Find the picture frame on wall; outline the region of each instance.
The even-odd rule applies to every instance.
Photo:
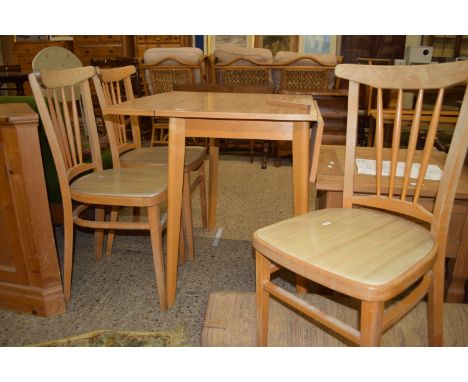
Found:
[[[14,42],[29,42],[44,41],[48,41],[48,35],[14,35]]]
[[[73,36],[69,35],[50,35],[49,38],[50,41],[71,41],[73,40]]]
[[[218,45],[219,46],[225,44],[232,44],[241,47],[252,48],[254,44],[254,36],[250,35],[206,35],[205,52],[207,54],[212,54]]]
[[[254,41],[254,46],[260,48],[265,48],[271,50],[273,55],[280,51],[286,51],[297,52],[298,48],[299,36],[295,35],[265,35],[261,36],[256,34]]]
[[[337,35],[304,35],[299,37],[299,52],[303,53],[314,54],[337,54]]]

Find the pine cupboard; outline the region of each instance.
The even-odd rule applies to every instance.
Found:
[[[54,316],[65,312],[65,305],[61,282],[59,267],[48,203],[38,136],[38,115],[26,104],[1,104],[0,109],[0,308],[42,316]]]

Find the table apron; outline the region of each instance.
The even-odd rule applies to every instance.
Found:
[[[293,129],[294,123],[290,121],[269,121],[247,120],[231,120],[209,119],[185,119],[185,135],[189,137],[229,138],[250,139],[285,140],[293,140]]]

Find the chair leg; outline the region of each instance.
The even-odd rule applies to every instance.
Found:
[[[136,222],[140,221],[141,219],[141,208],[139,207],[133,207],[132,210],[133,221]]]
[[[200,180],[199,187],[200,198],[201,208],[201,212],[202,224],[203,228],[207,228],[208,227],[207,216],[207,208],[206,187],[205,165],[204,162],[200,167],[198,171],[198,176]]]
[[[433,279],[428,291],[428,304],[427,306],[428,310],[427,314],[428,328],[428,340],[429,346],[443,346],[443,312],[444,290],[444,256],[439,255],[440,259],[437,260],[433,268]]]
[[[152,207],[148,207],[148,220],[150,228],[150,233],[153,256],[153,261],[155,270],[157,290],[160,303],[160,310],[163,311],[167,310],[167,299],[166,292],[165,275],[162,244],[162,231],[160,219],[160,211],[159,206],[154,206]]]
[[[185,247],[185,242],[184,237],[186,236],[186,232],[185,231],[182,216],[181,219],[179,241],[179,264],[185,264],[186,260]]]
[[[261,167],[262,169],[266,169],[269,156],[270,148],[270,142],[268,141],[264,141],[263,144],[263,158]]]
[[[64,293],[65,302],[67,306],[70,301],[71,295],[71,282],[72,274],[73,254],[74,226],[73,219],[71,214],[64,213],[64,271],[63,275]]]
[[[103,245],[104,239],[104,230],[102,229],[95,229],[95,247],[94,249],[96,260],[101,260],[102,256]],[[96,206],[95,211],[95,220],[98,221],[104,221],[105,219],[105,208]]]
[[[153,146],[155,142],[155,137],[156,129],[154,125],[152,124],[151,128],[151,132],[150,147],[154,147]]]
[[[269,309],[269,294],[263,287],[263,283],[270,280],[270,268],[271,262],[259,252],[256,250],[256,320],[257,346],[268,346],[268,331]]]
[[[254,161],[255,152],[254,149],[255,145],[255,141],[254,140],[250,140],[250,146],[249,144],[250,150],[249,149],[250,159],[250,163],[253,163]]]
[[[184,172],[183,189],[183,218],[184,216],[186,234],[188,251],[189,259],[193,261],[194,255],[193,230],[192,208],[191,199],[191,194],[190,190],[191,186],[190,177],[190,172]]]
[[[382,332],[382,326],[384,307],[384,302],[374,302],[362,301],[361,306],[361,320],[360,324],[361,338],[360,346],[379,346]]]
[[[114,238],[115,236],[115,230],[111,229],[108,232],[108,234],[106,246],[106,253],[105,251],[106,256],[110,256],[112,250]],[[116,206],[112,206],[111,208],[110,221],[115,223],[118,219],[118,207]]]

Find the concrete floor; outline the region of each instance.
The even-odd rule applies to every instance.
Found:
[[[187,346],[199,346],[203,320],[209,293],[215,291],[255,291],[255,268],[251,237],[256,229],[292,215],[292,174],[291,161],[283,160],[283,167],[274,167],[271,160],[265,171],[260,168],[260,157],[251,165],[248,157],[228,155],[220,157],[217,228],[211,232],[202,228],[198,192],[193,198],[196,259],[179,268],[177,305],[163,314],[159,310],[149,238],[146,234],[125,233],[117,236],[112,255],[99,262],[95,261],[93,251],[93,237],[91,233],[77,230],[71,301],[66,313],[58,317],[44,318],[2,310],[0,310],[0,346],[19,346],[71,336],[94,330],[109,329],[139,331],[168,330],[182,326],[187,336]],[[61,254],[63,246],[63,232],[61,227],[55,227],[58,249]],[[215,236],[222,229],[221,239],[217,245],[213,245]]]

